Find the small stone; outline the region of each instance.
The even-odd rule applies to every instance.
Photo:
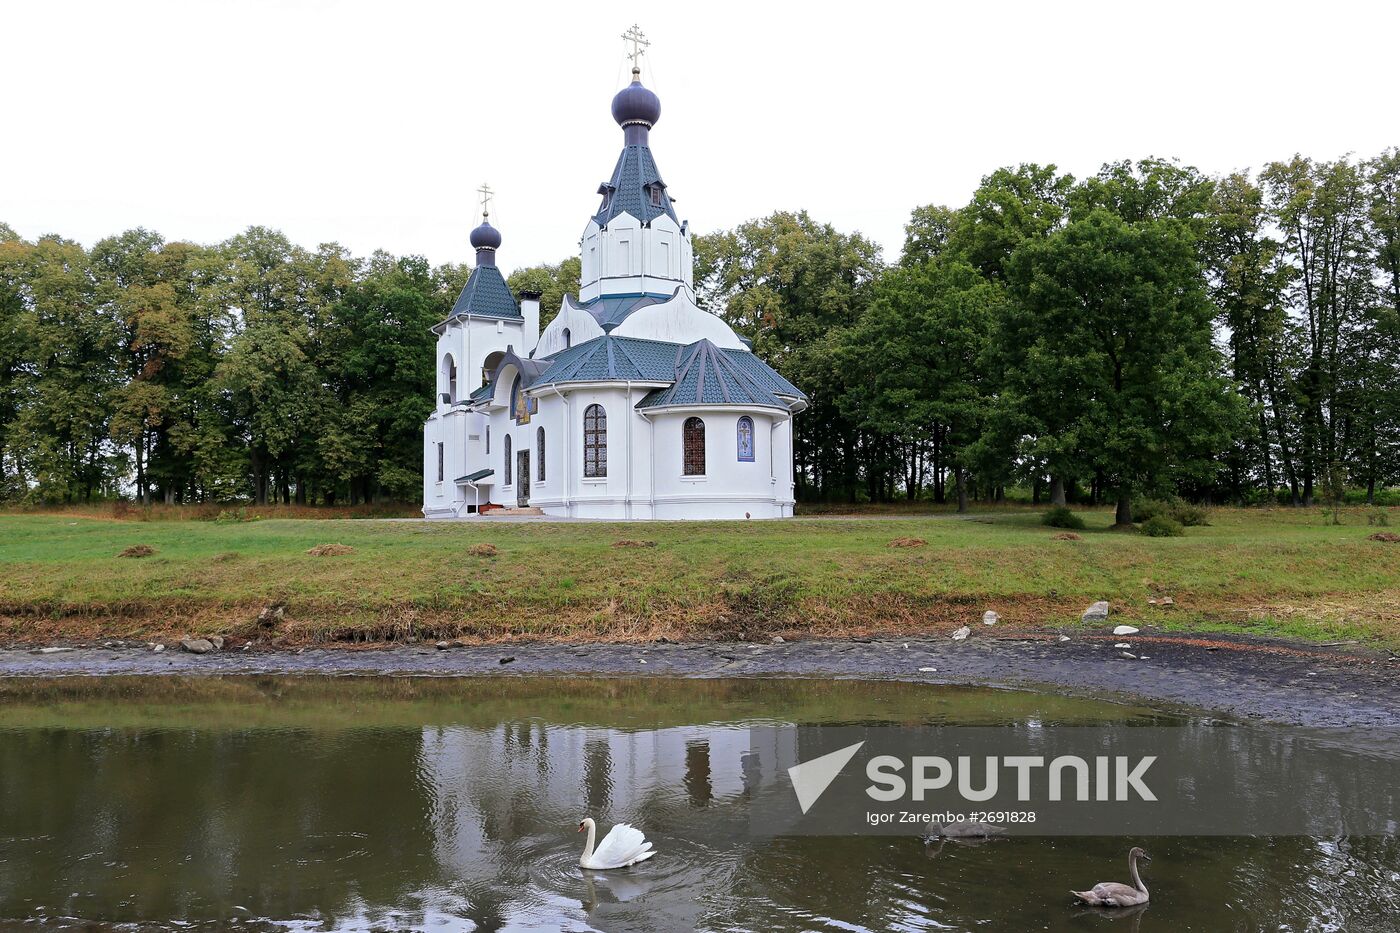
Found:
[[[450,648],[450,642],[443,640],[445,641],[438,641],[435,647],[439,650],[446,650]]]
[[[225,646],[225,637],[218,635],[212,635],[207,640],[213,645],[216,650],[222,650]]]
[[[1138,656],[1126,651],[1121,652],[1121,656],[1126,659],[1138,659]]]
[[[982,618],[983,625],[996,625],[999,621],[999,615],[997,612],[990,610],[986,610]]]
[[[38,654],[52,654],[73,651],[74,649],[70,647],[46,647],[38,650]]]
[[[1058,639],[1061,642],[1066,642],[1071,640],[1069,636],[1065,635],[1060,635]]]
[[[1118,625],[1113,630],[1113,634],[1116,636],[1121,636],[1137,634],[1139,630],[1138,628],[1128,625]]]
[[[956,641],[962,641],[969,637],[970,633],[970,628],[967,626],[963,626],[952,633],[952,639]]]
[[[245,652],[250,651],[252,646],[251,643],[246,643],[239,649]]]
[[[922,673],[935,673],[938,669],[934,667],[922,667],[917,670]]]
[[[511,663],[517,659],[513,656],[500,657],[499,664],[503,665]]]
[[[640,664],[646,664],[649,662],[645,659],[638,659]]]
[[[1118,649],[1128,649],[1132,646],[1128,643],[1124,642],[1122,643],[1117,643],[1114,647]]]
[[[780,635],[774,635],[771,642],[780,644],[785,642],[785,639]]]
[[[189,653],[202,654],[207,653],[214,650],[214,645],[210,640],[202,638],[195,638],[193,639],[181,639],[180,644],[181,648]]]
[[[157,643],[152,648],[153,653],[160,653],[166,651],[166,645]]]
[[[1158,601],[1154,596],[1148,599],[1149,605],[1157,605]]]
[[[277,603],[266,606],[259,614],[257,620],[259,626],[265,628],[271,628],[277,626],[284,618],[286,606],[285,603]]]
[[[1109,615],[1109,603],[1106,601],[1096,601],[1083,613],[1081,618],[1083,622],[1102,621],[1107,619]]]
[[[1167,596],[1160,599],[1159,604],[1163,606],[1170,606],[1174,605],[1174,600],[1172,596]]]

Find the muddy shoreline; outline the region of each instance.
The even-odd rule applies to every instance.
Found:
[[[947,638],[819,639],[763,644],[712,642],[625,644],[533,643],[437,648],[430,644],[327,649],[223,651],[198,656],[176,649],[156,653],[145,647],[80,647],[49,653],[26,647],[0,648],[0,676],[208,675],[271,674],[426,676],[525,676],[828,677],[1057,690],[1085,696],[1120,698],[1295,725],[1400,727],[1400,663],[1387,653],[1235,636],[1188,636],[1142,633],[1124,638],[1079,633],[1062,642],[1056,634],[1035,633],[982,636],[955,643]],[[1131,659],[1115,644],[1130,643]]]

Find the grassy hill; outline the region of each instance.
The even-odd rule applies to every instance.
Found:
[[[977,622],[985,608],[1000,612],[1003,629],[1074,625],[1089,602],[1106,598],[1116,619],[1184,629],[1223,629],[1327,640],[1353,639],[1400,645],[1400,544],[1375,541],[1361,511],[1332,526],[1315,510],[1214,510],[1209,527],[1189,528],[1184,538],[1153,538],[1109,530],[1111,512],[1085,511],[1088,526],[1075,541],[1039,524],[1039,511],[1013,509],[958,518],[949,514],[735,523],[443,523],[277,519],[235,522],[119,519],[87,512],[0,515],[0,640],[28,642],[222,633],[292,644],[450,638],[652,639],[660,636],[725,638],[942,631]],[[273,634],[259,633],[255,620],[264,605],[286,602],[285,620]],[[316,557],[307,551],[325,543],[349,546],[351,553]],[[150,556],[118,557],[125,549],[145,545]],[[1147,601],[1167,594],[1176,604],[1166,609]],[[891,547],[895,539],[921,539],[923,545]],[[472,553],[482,543],[494,546],[494,556]]]

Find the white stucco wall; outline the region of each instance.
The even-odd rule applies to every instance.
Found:
[[[680,285],[693,296],[693,248],[688,225],[679,224],[664,213],[645,226],[627,212],[610,220],[605,230],[590,219],[580,239],[581,269],[579,300],[584,303],[603,295],[654,293],[668,293]]]

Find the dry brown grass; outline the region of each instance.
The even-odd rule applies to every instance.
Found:
[[[1388,543],[1400,543],[1400,534],[1389,532],[1381,532],[1368,535],[1369,540]]]
[[[887,546],[891,548],[920,548],[926,546],[927,542],[925,539],[916,537],[900,537],[890,541]]]
[[[493,557],[498,554],[498,550],[494,544],[486,543],[477,543],[466,548],[466,553],[472,556],[485,557]]]
[[[651,548],[656,546],[656,542],[648,540],[620,539],[612,543],[612,548]]]
[[[331,544],[323,544],[315,546],[307,550],[306,553],[311,556],[321,557],[330,556],[341,556],[354,553],[355,549],[350,546],[338,543]]]
[[[1069,541],[1077,541],[1082,540],[1082,536],[1073,532],[1062,532],[1052,536],[1052,540]]]
[[[156,553],[155,549],[149,545],[141,544],[130,546],[121,551],[117,556],[121,558],[138,558],[150,556]]]

